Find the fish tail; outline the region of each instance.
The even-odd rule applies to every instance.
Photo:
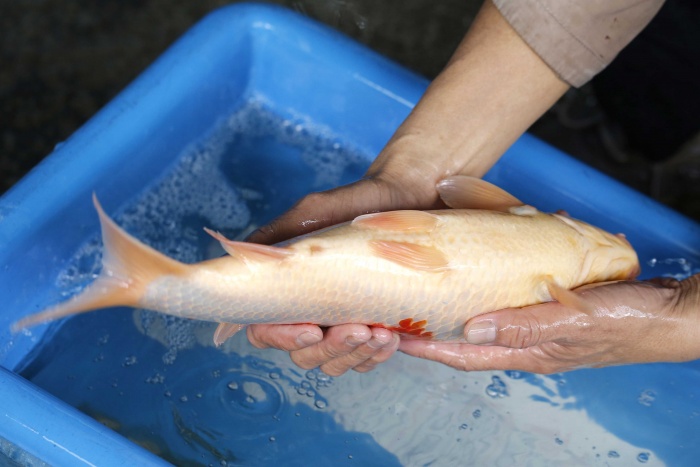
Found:
[[[26,317],[14,323],[11,328],[13,332],[41,323],[51,321],[68,316],[108,307],[121,306],[137,307],[149,284],[155,279],[164,275],[183,275],[187,270],[188,266],[164,255],[134,238],[122,229],[105,213],[95,195],[93,193],[93,202],[98,213],[101,226],[103,245],[102,270],[98,278],[80,293],[67,301],[48,308],[38,313]]]

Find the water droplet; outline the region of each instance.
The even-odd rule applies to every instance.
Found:
[[[320,399],[315,401],[315,406],[319,409],[324,409],[327,407],[327,403],[323,400]]]
[[[270,442],[275,442],[276,440],[277,439],[273,436],[270,436],[269,439]]]
[[[611,458],[619,458],[620,456],[620,454],[616,451],[612,450],[608,452],[608,457]]]
[[[280,374],[278,371],[272,371],[274,372],[270,372],[268,376],[269,376],[270,379],[279,379],[281,375]]]
[[[646,452],[641,452],[643,453],[639,453],[637,457],[637,461],[641,463],[645,463],[649,461],[650,459],[650,453]]]
[[[463,425],[460,425],[459,429],[462,430],[466,430],[468,427],[469,426],[465,423],[461,424]]]
[[[476,419],[480,418],[481,416],[482,415],[480,410],[478,409],[477,409],[473,411],[472,416]]]
[[[492,376],[492,383],[487,387],[485,392],[489,397],[494,398],[503,398],[508,396],[507,386],[499,376]]]
[[[165,397],[171,397],[171,395],[172,395],[170,391],[165,391],[164,394]]]
[[[348,455],[348,459],[353,459],[353,457],[350,453],[350,455]]]
[[[647,407],[650,407],[655,400],[656,398],[656,393],[653,391],[648,389],[643,391],[637,399],[638,403]]]
[[[180,397],[180,401],[184,403],[188,402],[188,397],[185,395],[184,395]]]
[[[239,387],[238,383],[234,381],[233,381],[229,383],[228,382],[227,387],[231,390],[237,390]]]

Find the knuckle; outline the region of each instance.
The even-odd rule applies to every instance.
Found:
[[[340,376],[346,372],[350,368],[345,368],[338,365],[332,361],[327,363],[320,366],[319,369],[324,373],[332,377],[336,377]]]
[[[521,349],[533,346],[541,342],[543,335],[543,328],[541,322],[537,317],[527,310],[524,309],[519,312],[517,320],[516,320],[505,328],[505,337],[503,343],[509,347]]]
[[[267,341],[261,338],[259,331],[258,326],[252,325],[246,329],[246,335],[250,343],[256,348],[261,349],[269,348],[270,346]]]

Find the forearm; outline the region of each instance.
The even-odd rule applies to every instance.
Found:
[[[370,169],[369,176],[381,172],[401,174],[402,180],[432,189],[438,180],[452,174],[483,175],[513,142],[567,90],[568,86],[535,54],[502,17],[491,1],[487,0],[466,36],[441,74],[435,79],[413,111],[397,131]]]

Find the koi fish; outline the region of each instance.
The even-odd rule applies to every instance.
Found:
[[[299,237],[280,245],[270,246],[229,240],[217,232],[206,230],[222,244],[227,256],[188,265],[168,257],[133,238],[108,217],[93,194],[93,202],[100,218],[104,248],[102,270],[97,279],[74,298],[14,323],[15,331],[35,324],[101,308],[117,306],[140,307],[176,316],[220,323],[213,338],[218,346],[248,323],[311,323],[328,326],[351,322],[383,327],[407,336],[439,340],[462,340],[465,322],[478,314],[508,307],[521,307],[553,300],[581,310],[589,306],[570,290],[589,283],[633,278],[640,271],[636,253],[622,234],[614,235],[562,214],[544,214],[484,180],[458,175],[439,182],[437,190],[450,209],[427,211],[408,210],[363,214],[352,221]]]

